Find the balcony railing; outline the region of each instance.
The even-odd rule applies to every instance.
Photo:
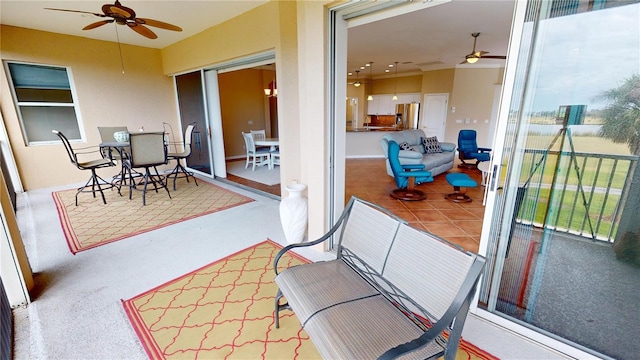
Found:
[[[525,150],[524,163],[518,197],[518,211],[516,221],[522,223],[550,229],[557,231],[570,233],[602,241],[613,242],[631,178],[633,166],[638,160],[638,156],[628,156],[530,149]]]

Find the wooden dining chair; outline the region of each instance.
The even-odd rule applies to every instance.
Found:
[[[245,168],[247,168],[251,162],[252,164],[252,171],[255,171],[255,167],[258,166],[269,165],[270,159],[270,153],[268,149],[256,149],[253,138],[251,134],[242,132],[243,137],[245,142],[246,154],[246,161]]]
[[[266,133],[265,129],[260,129],[262,130],[250,130],[251,137],[255,140],[264,140],[266,137]],[[256,149],[268,149],[271,147],[269,146],[264,146],[256,145]]]

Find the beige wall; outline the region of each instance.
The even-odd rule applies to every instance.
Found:
[[[252,130],[266,129],[266,124],[269,115],[265,113],[265,104],[268,98],[264,95],[263,70],[247,69],[238,71],[223,73],[218,76],[219,86],[223,90],[220,94],[220,99],[224,141],[226,157],[244,157],[246,153],[241,132],[248,132]]]
[[[122,73],[118,49],[116,43],[63,35],[8,26],[1,26],[2,40],[0,47],[3,60],[13,60],[70,67],[76,91],[86,143],[77,146],[97,145],[100,141],[97,126],[127,126],[132,130],[144,126],[145,130],[162,130],[162,122],[171,123],[174,129],[178,128],[175,97],[171,78],[163,75],[160,50],[141,47],[122,45],[125,74]],[[88,180],[88,173],[72,166],[60,142],[49,145],[25,146],[15,107],[9,89],[4,68],[0,80],[0,105],[10,141],[25,190],[82,182]],[[118,170],[109,168],[101,170],[101,174],[108,177]]]
[[[397,94],[404,93],[417,93],[421,91],[422,83],[422,75],[412,75],[410,76],[398,76],[397,81],[397,87],[395,78],[386,78],[374,80],[373,85],[372,94],[393,94],[395,90]]]
[[[220,64],[231,60],[274,49],[278,43],[279,31],[279,13],[280,7],[278,2],[271,2],[251,10],[235,18],[201,32],[191,37],[162,49],[162,61],[164,74],[173,74],[202,68],[215,64]]]
[[[479,69],[471,68],[461,68],[456,70],[453,85],[453,91],[449,99],[449,108],[445,133],[445,141],[457,143],[457,135],[461,129],[472,129],[477,131],[478,145],[482,147],[492,147],[488,143],[491,114],[495,91],[495,87],[502,82],[503,68],[483,68]],[[451,113],[451,107],[456,107],[455,113]],[[467,117],[469,120],[470,124],[464,124]],[[456,120],[462,120],[464,123],[457,123]]]

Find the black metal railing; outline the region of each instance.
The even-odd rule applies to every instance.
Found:
[[[638,156],[628,155],[615,155],[560,151],[526,149],[524,155],[521,179],[520,198],[522,202],[519,206],[516,221],[526,224],[548,228],[557,231],[570,233],[598,240],[612,242],[615,238],[618,223],[624,204],[625,195],[631,178],[633,166],[638,160]]]

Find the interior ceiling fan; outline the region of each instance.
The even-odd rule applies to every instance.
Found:
[[[178,31],[182,31],[182,28],[165,22],[146,18],[137,18],[134,10],[128,7],[121,5],[120,1],[116,0],[114,4],[104,4],[101,9],[103,14],[85,11],[53,8],[44,8],[50,10],[89,14],[103,18],[111,18],[89,24],[82,29],[89,30],[94,29],[103,25],[115,22],[120,25],[126,25],[137,33],[150,39],[156,39],[157,35],[145,25],[151,26],[167,30]]]
[[[465,56],[465,60],[459,64],[471,63],[472,64],[476,62],[481,58],[494,59],[506,59],[506,56],[486,55],[490,52],[482,51],[476,51],[476,42],[478,37],[481,33],[474,33],[470,34],[474,37],[473,49],[471,53]]]

